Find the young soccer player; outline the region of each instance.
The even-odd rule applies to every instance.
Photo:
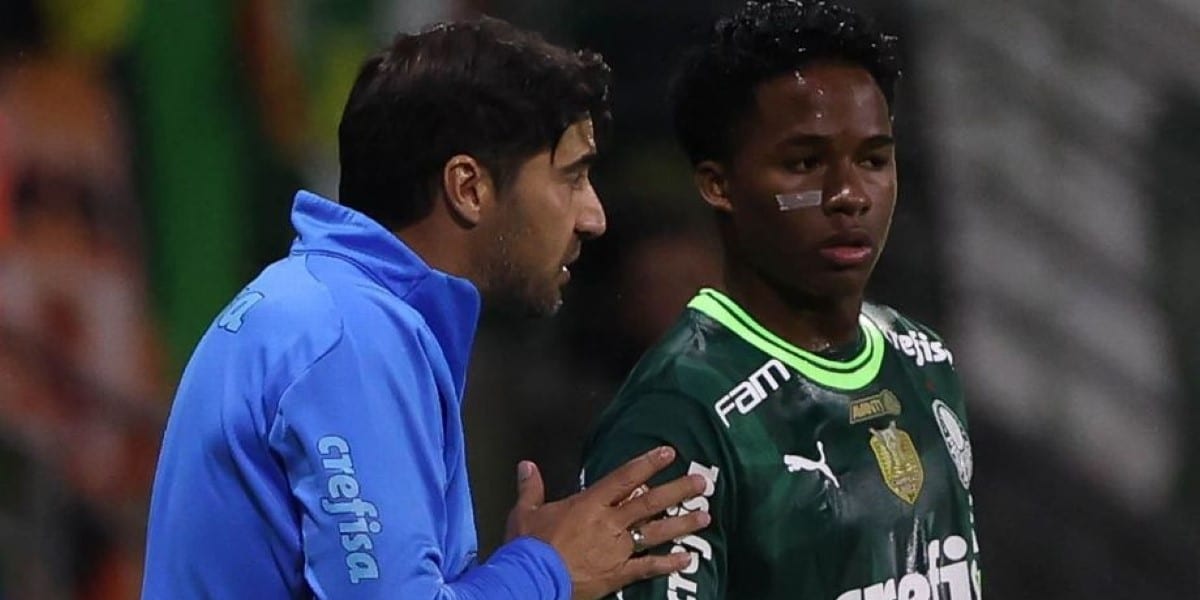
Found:
[[[585,450],[584,483],[589,484],[648,448],[667,443],[679,449],[679,460],[659,477],[701,473],[709,483],[702,494],[667,512],[710,511],[710,528],[655,548],[654,553],[688,552],[693,562],[681,572],[632,585],[618,596],[628,599],[978,600],[980,581],[970,493],[972,458],[961,391],[950,350],[936,333],[891,308],[864,302],[864,289],[887,238],[897,192],[891,107],[898,71],[894,38],[879,33],[858,13],[828,1],[778,0],[749,4],[714,27],[710,38],[691,53],[674,82],[673,109],[679,139],[694,166],[694,184],[716,215],[724,249],[724,289],[701,289],[671,332],[644,356],[596,427]]]

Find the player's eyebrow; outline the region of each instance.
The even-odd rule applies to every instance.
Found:
[[[598,153],[594,150],[590,150],[571,162],[558,168],[565,173],[577,172],[588,168],[594,164],[598,157]]]
[[[821,146],[826,145],[831,141],[831,136],[827,136],[814,134],[799,134],[785,138],[780,143],[781,146]]]
[[[895,138],[889,135],[880,134],[868,138],[862,145],[864,148],[873,149],[895,146]]]
[[[799,134],[785,139],[779,144],[782,146],[800,146],[804,147],[823,146],[828,145],[834,136],[829,136],[813,134]],[[884,134],[878,134],[868,138],[862,143],[862,147],[873,149],[895,145],[895,140],[892,136]]]

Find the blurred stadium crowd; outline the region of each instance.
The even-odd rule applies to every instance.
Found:
[[[467,428],[483,549],[500,542],[519,458],[538,461],[555,496],[574,487],[584,433],[642,350],[662,332],[698,287],[719,282],[719,263],[708,216],[693,194],[686,162],[673,144],[664,98],[666,76],[687,36],[737,2],[602,0],[175,0],[7,0],[0,4],[0,491],[0,598],[135,599],[140,586],[146,505],[163,423],[182,363],[202,329],[247,277],[287,250],[288,208],[298,186],[332,195],[336,187],[335,124],[359,59],[397,30],[482,11],[543,32],[553,41],[599,49],[616,71],[616,133],[594,176],[609,215],[609,235],[586,247],[562,315],[546,323],[484,318],[468,389]],[[856,2],[902,36],[908,68],[896,109],[902,186],[893,237],[875,276],[873,295],[943,330],[971,394],[979,524],[989,598],[1200,598],[1200,278],[1195,277],[1200,227],[1200,65],[1200,4],[1183,0],[1015,0],[1003,3],[863,0]]]

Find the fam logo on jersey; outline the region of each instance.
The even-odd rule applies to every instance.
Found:
[[[778,359],[771,359],[728,392],[714,403],[714,409],[727,429],[731,426],[727,415],[735,410],[742,415],[748,414],[755,408],[771,393],[779,389],[783,382],[791,379],[791,374]]]
[[[922,489],[924,480],[924,471],[919,455],[911,438],[908,433],[898,428],[894,420],[887,428],[880,430],[872,428],[870,446],[875,455],[882,477],[890,490],[910,505],[914,504]]]
[[[928,363],[936,363],[947,362],[953,365],[953,355],[944,345],[941,341],[931,340],[926,333],[911,330],[906,333],[901,333],[888,329],[883,332],[886,338],[897,350],[910,357],[914,358],[918,368]]]
[[[973,473],[973,456],[971,444],[965,426],[958,416],[946,403],[939,399],[935,399],[932,405],[933,411],[940,431],[945,441],[947,449],[955,465],[960,481],[965,489],[969,489]]]
[[[937,539],[930,541],[926,548],[927,572],[909,572],[898,579],[892,578],[861,588],[849,590],[839,595],[836,600],[981,600],[981,591],[977,561],[973,558],[968,557],[968,543],[962,536],[950,535],[943,541]]]
[[[855,424],[885,416],[900,416],[902,408],[901,404],[893,392],[885,389],[877,394],[853,401],[849,407],[849,424]]]

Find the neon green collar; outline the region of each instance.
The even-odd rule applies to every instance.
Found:
[[[859,316],[860,327],[866,342],[857,355],[845,361],[831,360],[794,346],[771,332],[757,322],[731,299],[717,290],[704,287],[687,306],[715,320],[750,344],[796,370],[809,379],[823,386],[844,391],[861,389],[870,384],[878,374],[884,354],[884,338],[878,327],[864,315]]]

